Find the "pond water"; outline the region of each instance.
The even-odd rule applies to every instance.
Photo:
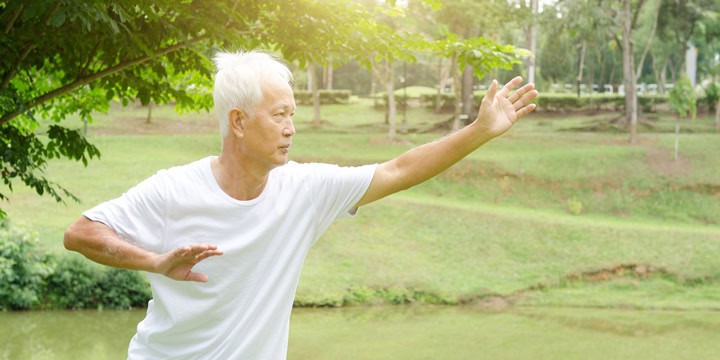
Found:
[[[292,320],[288,359],[612,359],[717,359],[720,353],[720,312],[684,311],[641,311],[633,310],[519,307],[501,312],[468,307],[399,307],[320,309],[294,309]],[[55,312],[0,312],[0,359],[125,359],[127,343],[134,333],[136,324],[144,317],[144,311],[59,311]]]

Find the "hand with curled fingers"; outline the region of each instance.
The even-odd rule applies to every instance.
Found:
[[[160,255],[156,259],[155,268],[155,272],[176,280],[187,281],[208,282],[208,277],[204,274],[192,272],[192,268],[198,263],[212,256],[218,256],[224,253],[217,250],[217,246],[204,244],[194,244],[181,247]]]
[[[535,104],[530,104],[531,100],[537,96],[538,92],[532,83],[527,84],[512,92],[510,92],[522,82],[522,78],[518,76],[508,82],[499,92],[497,80],[493,81],[482,101],[475,124],[488,136],[493,137],[499,136],[506,131],[518,120],[535,109]]]

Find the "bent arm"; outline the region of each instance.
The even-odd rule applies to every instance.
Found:
[[[358,207],[372,202],[394,193],[411,187],[421,183],[439,174],[487,142],[505,132],[520,118],[533,110],[535,105],[529,103],[538,93],[534,89],[534,84],[528,84],[509,95],[510,90],[518,85],[523,80],[517,77],[504,86],[502,90],[497,92],[498,84],[494,81],[483,100],[477,118],[473,123],[454,133],[437,141],[416,147],[389,161],[381,164],[377,167],[372,180],[365,194],[358,203]]]
[[[140,247],[122,240],[111,228],[101,222],[93,221],[83,216],[67,228],[64,235],[64,245],[67,250],[75,251],[80,253],[89,259],[101,264],[124,269],[155,272],[155,264],[158,254],[146,250]]]
[[[66,249],[78,252],[91,260],[104,265],[131,270],[139,270],[161,274],[176,280],[198,281],[203,282],[208,280],[206,275],[192,272],[192,267],[199,262],[211,256],[222,255],[216,246],[200,244],[184,246],[162,254],[157,254],[125,241],[113,230],[105,224],[91,220],[83,216],[67,228],[64,237],[64,245]]]

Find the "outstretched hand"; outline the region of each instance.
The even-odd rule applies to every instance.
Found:
[[[482,101],[475,124],[480,127],[485,134],[491,137],[495,137],[500,135],[506,131],[518,120],[535,109],[535,104],[530,104],[531,100],[537,96],[538,92],[535,88],[534,84],[530,83],[523,86],[510,94],[511,90],[516,87],[522,82],[522,78],[518,76],[513,79],[509,82],[498,92],[498,84],[496,80],[493,81]]]
[[[176,280],[188,281],[207,282],[209,278],[204,274],[196,273],[192,272],[192,268],[199,262],[208,258],[208,257],[221,255],[224,253],[217,250],[217,246],[211,245],[206,245],[194,244],[181,247],[163,254],[159,255],[155,266],[156,272]]]

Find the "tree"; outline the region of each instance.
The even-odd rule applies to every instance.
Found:
[[[509,69],[515,64],[521,63],[521,57],[531,55],[525,50],[516,48],[511,45],[501,45],[482,37],[460,40],[453,34],[449,34],[447,38],[431,43],[429,48],[436,54],[448,58],[454,59],[457,63],[457,71],[453,66],[454,78],[459,80],[459,74],[466,68],[471,67],[473,75],[482,78],[493,69],[502,68]],[[456,102],[454,115],[453,130],[460,129],[460,113],[462,101],[462,95],[456,82],[455,90]]]
[[[82,120],[91,121],[93,111],[106,111],[112,99],[127,103],[138,100],[144,105],[150,103],[165,104],[173,100],[181,110],[208,109],[210,102],[208,93],[195,97],[196,87],[189,80],[199,81],[201,87],[211,82],[212,65],[208,59],[209,52],[218,47],[253,49],[261,46],[279,51],[290,61],[320,61],[336,54],[349,55],[374,51],[381,60],[397,49],[385,27],[372,19],[364,8],[354,3],[342,1],[299,0],[290,2],[280,0],[254,1],[156,1],[122,0],[111,2],[96,0],[39,0],[34,2],[0,1],[0,94],[0,174],[4,183],[12,188],[13,179],[18,179],[41,195],[47,193],[60,202],[67,196],[75,198],[59,185],[45,178],[43,172],[49,159],[62,157],[82,161],[85,165],[89,159],[99,156],[98,150],[77,131],[59,122],[72,114],[79,114]],[[0,192],[0,200],[8,196]],[[148,81],[148,72],[155,75]]]
[[[513,64],[517,64],[515,56],[519,54],[514,52],[515,48],[511,46],[503,47],[495,41],[503,27],[517,13],[522,15],[522,11],[515,11],[508,1],[478,0],[474,1],[454,0],[444,2],[442,9],[436,13],[435,17],[441,26],[432,29],[430,36],[437,41],[431,45],[431,51],[435,54],[449,59],[449,68],[446,72],[451,80],[455,96],[455,107],[452,130],[458,130],[461,126],[461,116],[469,118],[475,114],[473,84],[476,76],[481,78],[490,71],[486,64],[494,64],[491,69],[501,68],[510,69]],[[473,45],[479,46],[476,52],[470,52]],[[483,70],[474,70],[475,65],[482,66]],[[440,79],[440,88],[444,82]],[[505,51],[507,56],[502,59]],[[441,68],[439,74],[444,73]]]

